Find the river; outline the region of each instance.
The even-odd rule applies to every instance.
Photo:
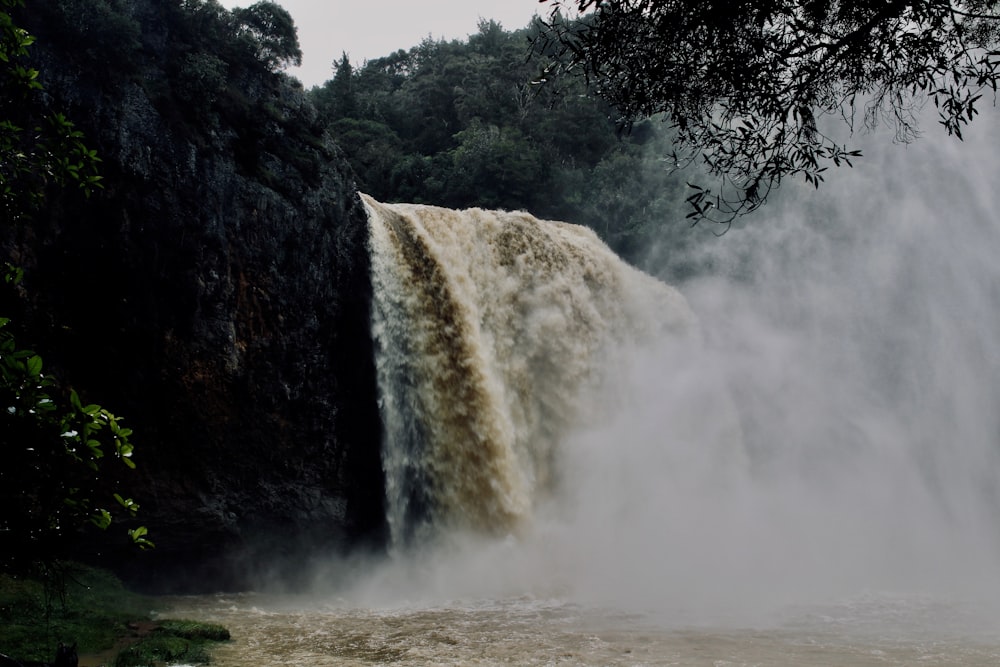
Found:
[[[354,607],[342,601],[255,594],[171,598],[163,613],[223,623],[234,638],[212,650],[215,667],[267,666],[320,667],[375,665],[600,665],[608,666],[679,665],[726,667],[764,665],[861,667],[894,665],[961,666],[996,665],[1000,659],[1000,629],[982,628],[982,615],[973,610],[941,605],[922,598],[907,599],[870,596],[839,604],[785,612],[785,616],[745,627],[697,627],[653,615],[584,607],[555,599],[518,598],[379,608]]]

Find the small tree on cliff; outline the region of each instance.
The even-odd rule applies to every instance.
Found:
[[[291,65],[301,65],[302,55],[297,36],[297,31],[292,18],[289,12],[274,2],[263,1],[246,8],[237,8],[231,11],[237,25],[238,34],[248,40],[253,46],[257,58],[271,71],[283,69]]]
[[[115,491],[110,461],[132,468],[131,430],[122,426],[118,417],[97,404],[84,405],[75,391],[62,386],[44,371],[42,357],[17,345],[10,318],[0,317],[0,572],[48,562],[63,556],[70,535],[85,524],[107,529],[112,520],[112,509],[134,514],[139,505]],[[14,23],[11,13],[23,0],[0,0],[0,206],[4,233],[22,228],[52,188],[76,184],[87,194],[100,185],[96,153],[85,146],[81,133],[62,114],[49,112],[41,101],[38,71],[24,64],[33,37]],[[17,291],[23,272],[7,263],[0,271],[4,290]],[[129,531],[130,538],[140,546],[150,546],[144,526]]]
[[[640,118],[663,114],[676,133],[673,166],[699,162],[718,183],[712,188],[692,185],[690,218],[725,223],[763,204],[772,188],[791,175],[818,186],[828,165],[841,166],[860,154],[826,133],[826,115],[841,119],[853,130],[856,124],[893,126],[897,141],[910,141],[918,135],[917,114],[927,101],[932,101],[947,132],[959,138],[984,93],[996,93],[1000,60],[1000,3],[990,0],[576,0],[548,0],[555,6],[544,38],[536,41],[536,49],[561,49],[566,67],[582,69],[600,94],[617,108],[625,126]],[[568,5],[586,16],[580,21],[565,21],[559,11]]]

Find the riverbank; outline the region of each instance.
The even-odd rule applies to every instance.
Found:
[[[210,662],[208,643],[229,640],[229,632],[222,626],[191,621],[155,618],[156,599],[129,591],[114,575],[99,569],[76,564],[62,564],[46,578],[0,574],[0,653],[25,663],[51,661],[58,645],[76,646],[80,667],[134,667],[168,661],[202,664]]]

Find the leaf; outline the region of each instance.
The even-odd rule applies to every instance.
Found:
[[[94,457],[98,459],[104,456],[102,449],[102,445],[99,441],[91,439],[86,442]]]
[[[70,391],[70,401],[72,406],[78,410],[82,412],[82,405],[79,397],[75,389]]]
[[[27,360],[27,370],[29,374],[38,377],[41,373],[43,363],[42,358],[38,355],[34,355]]]
[[[130,514],[135,515],[139,508],[139,504],[130,498],[123,498],[119,493],[114,493],[113,496],[119,504],[127,510]]]
[[[146,526],[140,526],[136,528],[129,530],[128,534],[135,545],[142,549],[147,549],[154,548],[156,545],[145,537],[148,533]]]
[[[112,519],[110,512],[104,509],[97,509],[91,516],[91,521],[94,525],[103,530],[108,528],[110,526]]]

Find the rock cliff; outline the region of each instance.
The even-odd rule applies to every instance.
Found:
[[[74,121],[101,158],[105,189],[84,203],[72,193],[53,199],[27,230],[7,242],[8,253],[26,269],[24,317],[36,338],[28,342],[86,396],[123,416],[135,432],[137,472],[129,482],[157,549],[122,561],[126,575],[153,588],[231,588],[252,585],[257,575],[279,573],[304,557],[381,543],[384,529],[383,482],[379,457],[379,426],[369,324],[370,290],[365,216],[349,172],[333,140],[323,133],[299,83],[246,58],[238,44],[210,34],[226,13],[214,2],[97,2],[105,15],[74,21],[73,2],[30,3],[20,20],[39,40],[31,49],[51,103]]]

